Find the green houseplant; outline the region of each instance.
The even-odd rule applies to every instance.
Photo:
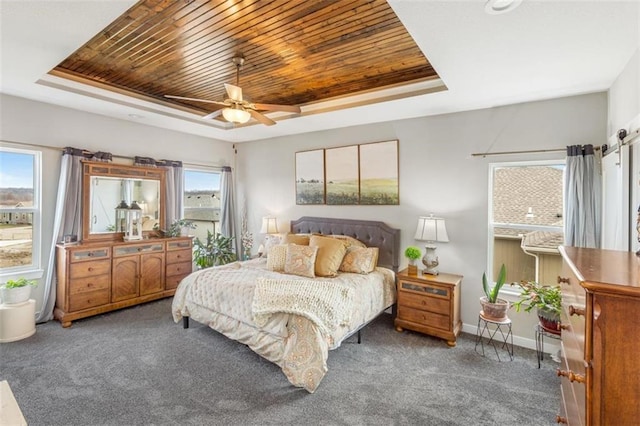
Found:
[[[540,324],[545,330],[555,334],[560,334],[560,315],[562,307],[562,298],[560,286],[555,286],[545,285],[534,282],[524,281],[518,284],[513,283],[512,285],[518,285],[521,291],[518,301],[513,303],[517,313],[522,309],[526,312],[531,312],[535,307],[539,320]]]
[[[31,288],[37,285],[37,281],[28,279],[21,277],[15,280],[10,279],[4,284],[0,286],[0,295],[4,304],[16,304],[25,302],[30,298]]]
[[[214,234],[207,230],[207,236],[204,242],[196,237],[193,244],[194,261],[200,269],[215,266],[226,264],[235,261],[237,258],[233,246],[234,237],[226,237],[218,233]]]
[[[485,295],[480,298],[480,302],[482,307],[483,315],[489,319],[496,320],[501,320],[506,318],[506,313],[509,307],[509,302],[506,300],[498,297],[500,290],[504,286],[506,278],[506,269],[503,263],[494,286],[490,289],[486,274],[487,272],[483,273],[482,281],[483,291]]]
[[[417,269],[416,260],[421,257],[421,252],[419,248],[414,246],[410,246],[405,249],[404,255],[409,259],[408,274],[411,275],[417,275]]]

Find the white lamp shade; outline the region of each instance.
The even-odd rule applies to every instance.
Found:
[[[222,112],[223,117],[229,122],[242,123],[246,123],[251,117],[249,112],[243,109],[239,108],[225,108]]]
[[[263,217],[262,220],[262,225],[260,231],[260,233],[267,234],[273,234],[278,233],[277,223],[277,219],[274,217]]]
[[[444,218],[439,218],[432,215],[428,216],[421,216],[419,217],[417,229],[414,238],[416,240],[438,242],[449,242],[448,234],[447,233]]]

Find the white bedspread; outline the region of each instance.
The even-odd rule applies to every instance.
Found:
[[[177,288],[172,307],[173,318],[177,322],[185,315],[222,333],[228,337],[246,344],[257,353],[280,366],[291,383],[312,392],[316,389],[327,370],[326,364],[328,350],[337,348],[347,335],[376,316],[395,302],[395,278],[393,272],[382,267],[367,275],[344,273],[335,278],[309,278],[293,276],[267,270],[264,258],[246,262],[238,262],[220,267],[210,268],[195,272],[183,280]],[[273,310],[266,318],[258,316],[260,325],[256,323],[252,309],[258,279],[271,283],[281,280],[303,282],[316,286],[324,282],[338,283],[335,288],[348,289],[351,308],[349,315],[338,314],[340,320],[331,325],[317,325],[305,315]],[[298,287],[298,283],[289,285]]]

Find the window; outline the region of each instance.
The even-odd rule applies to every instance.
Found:
[[[185,219],[193,221],[198,227],[193,231],[193,234],[203,240],[207,235],[207,230],[214,234],[219,231],[220,211],[220,173],[218,172],[204,170],[186,169],[184,173],[184,192],[183,196],[184,214]]]
[[[34,151],[0,147],[0,275],[12,275],[40,269],[40,161],[41,157],[40,152]]]
[[[489,253],[490,265],[489,270],[495,280],[502,264],[507,268],[507,282],[536,281],[545,284],[555,284],[555,280],[560,271],[561,261],[557,247],[563,244],[563,186],[564,164],[563,160],[553,162],[530,162],[490,164],[489,220]]]

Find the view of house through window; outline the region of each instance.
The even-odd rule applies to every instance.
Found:
[[[184,193],[183,197],[184,205],[184,218],[192,221],[198,226],[189,232],[202,240],[206,238],[207,234],[207,230],[214,234],[219,232],[220,210],[220,172],[186,169],[184,173]]]
[[[0,152],[0,272],[5,273],[17,272],[30,269],[39,268],[38,248],[34,243],[34,234],[38,236],[39,212],[39,175],[40,153],[35,151],[19,150],[1,147]]]
[[[492,276],[495,281],[502,264],[507,268],[507,282],[536,281],[545,284],[555,284],[561,265],[561,259],[557,247],[563,244],[563,184],[564,162],[552,162],[506,163],[491,165],[489,234],[490,242],[490,257],[492,253]]]

